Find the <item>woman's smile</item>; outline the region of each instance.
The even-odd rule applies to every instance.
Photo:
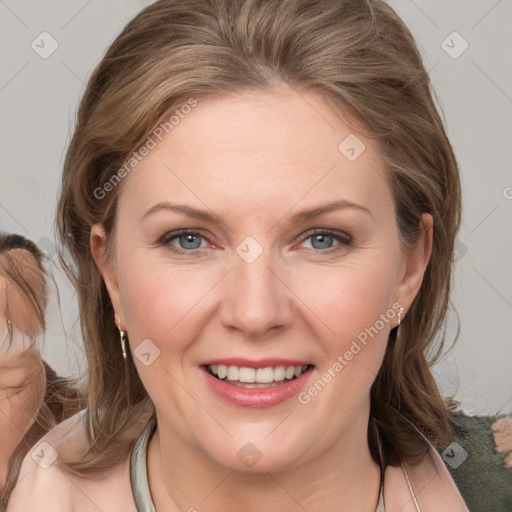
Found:
[[[274,359],[261,359],[257,361],[253,361],[242,358],[222,358],[200,365],[207,386],[216,396],[233,405],[244,407],[273,407],[297,395],[306,385],[312,373],[314,366],[310,364],[296,360]]]
[[[313,367],[309,365],[293,366],[271,366],[254,368],[252,367],[220,364],[202,367],[208,386],[217,396],[231,404],[243,407],[263,408],[276,406],[298,394],[306,385],[311,376]]]

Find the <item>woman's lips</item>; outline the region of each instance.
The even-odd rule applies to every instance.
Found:
[[[201,368],[210,389],[219,397],[231,404],[242,407],[263,408],[275,406],[298,394],[305,385],[312,373],[313,366],[298,361],[284,360],[268,360],[250,364],[246,361],[236,360],[237,364],[235,365],[235,360],[214,361],[210,364],[202,365]],[[245,368],[262,368],[282,366],[288,367],[292,366],[303,367],[303,374],[290,380],[286,379],[279,382],[270,382],[265,384],[257,383],[245,383],[238,381],[221,380],[217,376],[213,375],[211,369],[212,365],[238,366]]]
[[[240,367],[261,368],[283,366],[302,366],[310,364],[306,361],[278,358],[269,358],[256,360],[252,360],[241,358],[226,358],[222,359],[214,359],[206,361],[202,363],[203,366],[216,365],[222,364],[228,366],[234,365]]]

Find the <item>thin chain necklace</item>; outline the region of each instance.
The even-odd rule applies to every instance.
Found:
[[[403,462],[401,462],[401,466],[407,482],[409,489],[411,495],[417,512],[421,512],[421,509],[417,500],[417,498],[414,491],[407,471],[405,466]]]

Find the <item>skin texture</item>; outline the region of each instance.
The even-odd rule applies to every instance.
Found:
[[[297,510],[297,500],[308,510],[375,511],[380,481],[380,469],[371,459],[367,443],[370,388],[382,361],[390,329],[397,326],[396,303],[403,305],[405,315],[418,290],[430,255],[432,233],[430,216],[424,215],[424,232],[416,248],[407,255],[401,250],[392,197],[377,148],[361,136],[367,149],[352,163],[337,148],[352,131],[313,93],[301,94],[285,87],[267,92],[247,92],[203,100],[123,181],[112,251],[108,252],[102,225],[92,227],[91,250],[102,272],[122,328],[127,331],[132,352],[146,339],[160,355],[147,367],[134,357],[141,379],[156,407],[159,426],[148,447],[149,484],[158,510],[185,510],[194,506],[199,510]],[[294,397],[274,407],[257,409],[237,407],[220,400],[206,385],[202,365],[206,360],[232,357],[297,359],[314,365],[307,386],[319,379],[350,347],[355,337],[392,309],[396,314],[317,396],[304,406]],[[167,201],[208,212],[224,220],[217,225],[164,208],[148,213],[154,206]],[[360,206],[343,208],[306,220],[291,220],[294,214],[342,199]],[[252,237],[264,252],[250,264],[236,250],[247,237]],[[173,232],[184,228],[199,232],[201,244],[196,253],[177,254],[191,249]],[[247,467],[236,454],[250,442],[262,456],[255,465]],[[315,244],[312,229],[335,231],[335,236]]]
[[[34,340],[41,332],[41,327],[29,301],[20,290],[2,275],[0,275],[0,432],[2,439],[0,446],[0,490],[4,488],[7,477],[9,460],[12,454],[32,424],[44,397],[46,381],[44,368],[39,351],[34,344]],[[33,257],[26,251],[17,249],[10,252],[11,257],[24,269],[24,276],[36,289],[40,286],[41,293],[44,285],[44,279]],[[7,343],[8,336],[7,318],[11,323],[14,333],[12,344]],[[0,269],[3,261],[0,256]]]

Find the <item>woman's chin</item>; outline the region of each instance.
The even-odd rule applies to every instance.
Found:
[[[259,450],[255,445],[249,443],[244,446],[233,456],[226,457],[226,453],[219,457],[215,457],[216,454],[212,454],[218,464],[222,466],[227,470],[237,473],[256,475],[268,475],[268,473],[278,473],[286,470],[291,469],[297,465],[297,457],[291,454],[270,453],[266,451]]]
[[[246,436],[242,442],[233,440],[228,443],[216,443],[209,446],[203,446],[204,452],[209,456],[211,460],[231,471],[242,473],[258,474],[275,473],[290,469],[304,462],[305,455],[302,451],[305,445],[298,437],[288,437],[287,443],[271,441],[263,436],[255,438],[251,441]]]

